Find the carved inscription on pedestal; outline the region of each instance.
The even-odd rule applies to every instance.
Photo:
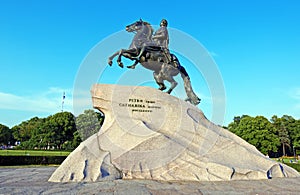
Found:
[[[133,112],[153,112],[155,110],[161,109],[161,106],[157,104],[155,100],[147,99],[141,99],[133,98],[129,98],[127,102],[121,103],[119,103],[119,106],[122,107],[128,107]]]

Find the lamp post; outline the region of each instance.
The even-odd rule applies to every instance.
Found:
[[[65,92],[63,92],[62,101],[61,110],[63,113],[63,109],[65,97]]]

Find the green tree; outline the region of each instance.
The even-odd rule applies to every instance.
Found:
[[[78,131],[80,136],[81,136],[82,140],[85,140],[92,135],[98,132],[99,131],[104,119],[103,115],[90,109],[89,110],[85,110],[83,114],[81,114],[77,117],[76,118],[76,127]]]
[[[247,115],[243,115],[240,117],[241,116],[236,116],[234,117],[233,122],[228,125],[228,130],[229,130],[234,133],[237,134],[236,131],[239,124],[241,120],[242,119],[246,117],[250,117]]]
[[[76,148],[82,141],[81,137],[78,130],[76,130],[73,135],[74,135],[74,137],[72,143],[72,148]]]
[[[40,127],[44,120],[37,117],[34,117],[30,119],[30,120],[22,122],[21,124],[17,125],[12,128],[14,139],[21,142],[21,146],[19,147],[26,149],[32,149],[36,147],[37,147],[36,140],[34,140],[39,138],[35,137],[40,134]]]
[[[65,149],[67,148],[63,147],[65,144],[69,144],[66,142],[72,142],[74,137],[74,135],[73,135],[76,130],[75,122],[75,118],[73,114],[69,112],[61,112],[51,116],[50,116],[46,119],[46,123],[44,127],[44,128],[48,129],[45,131],[47,132],[45,137],[48,143],[48,146],[53,147],[57,149]]]
[[[282,127],[280,127],[284,129],[283,138],[286,138],[282,140],[285,141],[282,146],[282,148],[286,150],[286,154],[291,155],[293,155],[293,149],[300,149],[300,122],[299,120],[295,120],[292,116],[287,115],[283,115],[280,119]],[[278,136],[282,137],[282,133]],[[285,151],[283,151],[283,154],[285,154]]]
[[[300,148],[300,120],[295,120],[294,124],[294,128],[291,130],[290,131],[290,135],[291,141],[293,146],[299,150]]]
[[[13,136],[16,140],[21,142],[20,148],[25,149],[62,149],[69,150],[73,149],[78,146],[81,141],[79,134],[76,129],[75,118],[73,114],[69,112],[59,112],[46,118],[42,118],[34,117],[27,121],[22,122],[21,124],[17,125],[12,128]]]
[[[290,118],[286,116],[281,117],[283,118],[278,118],[275,114],[273,117],[272,115],[271,121],[273,125],[277,130],[278,134],[278,137],[280,141],[282,148],[283,157],[284,156],[286,156],[286,149],[288,146],[289,150],[291,148],[290,145],[289,130],[288,132],[289,122]]]
[[[29,119],[28,121],[24,121],[20,124],[13,127],[12,129],[14,138],[18,141],[25,142],[23,141],[28,141],[30,139],[31,135],[30,121]]]
[[[12,145],[13,143],[13,137],[12,132],[9,127],[8,127],[4,125],[0,124],[0,145]]]
[[[269,154],[271,152],[276,152],[278,147],[280,144],[280,142],[276,134],[276,130],[272,124],[264,117],[262,116],[253,117],[247,116],[245,116],[240,119],[238,124],[230,124],[229,126],[229,130],[242,138],[248,142],[253,145],[260,151],[265,154]]]
[[[37,120],[36,119],[34,126],[32,126],[31,135],[31,137],[29,141],[31,149],[47,149],[48,144],[47,139],[48,130],[49,129],[45,128],[46,118],[41,118]]]

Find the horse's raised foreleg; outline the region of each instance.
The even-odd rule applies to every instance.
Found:
[[[119,53],[119,55],[117,59],[117,62],[120,67],[123,68],[124,66],[121,60],[121,58],[123,54],[124,50],[125,51],[127,50],[121,49]]]
[[[122,54],[124,50],[122,49],[116,52],[111,56],[108,58],[108,63],[110,66],[114,63],[113,62],[112,60],[118,55],[119,56],[117,61],[119,65],[119,66],[124,67],[122,65],[121,58],[121,54]]]
[[[115,52],[112,56],[111,55],[108,59],[108,63],[111,67],[113,63],[112,60],[113,60],[115,56],[119,55],[120,51]]]
[[[119,66],[123,68],[124,65],[123,64],[121,60],[121,57],[124,56],[124,57],[129,59],[132,60],[136,60],[134,64],[133,63],[132,67],[130,66],[128,67],[134,69],[137,64],[140,61],[138,60],[137,60],[135,56],[137,55],[138,49],[134,48],[131,49],[126,50],[124,49],[120,50],[119,55],[117,61],[119,65]]]

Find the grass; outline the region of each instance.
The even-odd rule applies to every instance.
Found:
[[[283,157],[279,158],[274,158],[272,159],[278,162],[282,162],[286,164],[287,163],[291,163],[291,159],[295,164],[295,158],[293,157]],[[299,160],[296,162],[299,163]]]
[[[300,161],[298,158],[297,162],[294,157],[281,157],[279,158],[273,158],[274,161],[275,159],[275,161],[283,163],[293,168],[299,172],[300,172]],[[291,161],[292,159],[292,163]]]
[[[67,156],[71,153],[67,151],[56,151],[38,150],[0,150],[0,156]]]
[[[294,163],[284,163],[287,165],[293,168],[299,172],[300,172],[300,164]]]

